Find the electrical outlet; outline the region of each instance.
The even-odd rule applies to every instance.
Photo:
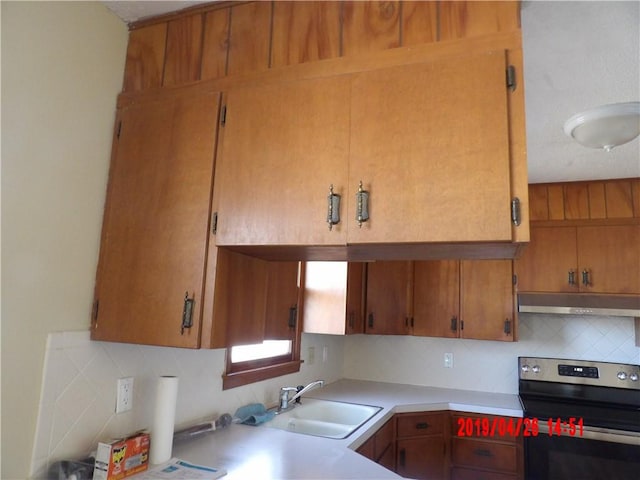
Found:
[[[444,367],[447,368],[453,368],[453,353],[445,353],[444,356]]]
[[[327,362],[328,358],[328,346],[324,345],[322,351],[322,362],[325,363]]]
[[[133,389],[134,377],[118,378],[117,386],[116,413],[122,413],[131,410],[133,406]]]
[[[313,365],[315,360],[315,347],[311,346],[309,348],[308,346],[307,364],[309,365]]]

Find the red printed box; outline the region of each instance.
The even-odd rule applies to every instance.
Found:
[[[96,480],[120,480],[124,478],[146,470],[148,467],[150,438],[148,432],[139,432],[134,435],[124,439],[120,439],[109,443],[99,443],[96,456],[93,479]]]

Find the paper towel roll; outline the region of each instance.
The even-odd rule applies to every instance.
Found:
[[[172,453],[172,449],[174,429],[178,384],[178,377],[172,376],[163,376],[158,379],[155,403],[154,420],[151,434],[150,459],[150,464],[159,464],[170,460]]]

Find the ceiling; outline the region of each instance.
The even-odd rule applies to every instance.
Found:
[[[523,0],[521,15],[523,37],[529,183],[640,177],[640,138],[607,152],[586,148],[566,136],[563,131],[564,122],[573,115],[593,107],[605,104],[640,100],[640,1],[555,1]],[[193,1],[114,1],[106,0],[102,2],[126,23],[147,17],[178,10],[203,2]]]

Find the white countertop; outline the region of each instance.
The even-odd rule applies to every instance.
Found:
[[[517,395],[480,392],[352,380],[342,380],[310,392],[306,397],[372,405],[383,407],[381,411],[346,439],[338,440],[299,434],[261,426],[233,425],[226,429],[206,434],[194,439],[174,445],[173,456],[192,462],[226,469],[228,473],[224,478],[230,480],[258,479],[262,480],[299,479],[397,479],[401,477],[358,454],[354,451],[396,413],[447,410],[496,415],[522,417],[523,412]]]

